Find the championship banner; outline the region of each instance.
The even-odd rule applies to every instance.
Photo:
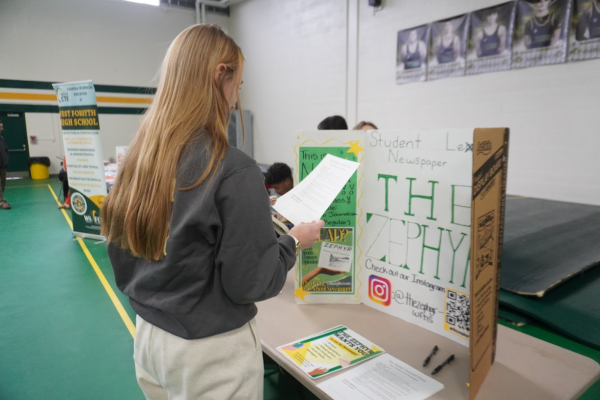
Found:
[[[469,44],[469,49],[467,55],[467,75],[507,70],[511,68],[512,39],[516,9],[516,3],[510,2],[504,4],[476,11],[471,13],[471,30]]]
[[[105,239],[100,234],[100,208],[107,194],[103,157],[99,127],[95,89],[91,80],[71,83],[53,84],[57,97],[64,143],[71,199],[73,234],[78,236]]]
[[[431,24],[431,39],[428,63],[428,69],[427,80],[431,80],[450,77],[465,75],[465,60],[469,23],[468,13],[460,16],[440,21],[435,22]]]
[[[430,25],[428,24],[404,30],[398,31],[397,46],[397,58],[396,83],[399,84],[421,81],[425,81],[426,77],[426,64],[430,30]]]
[[[572,27],[569,34],[569,50],[568,61],[574,61],[592,59],[600,57],[600,0],[574,0],[574,11],[572,21]]]
[[[571,8],[571,0],[518,0],[517,5],[517,14],[515,26],[515,37],[513,47],[512,68],[525,68],[535,66],[561,63],[566,61],[568,24]]]

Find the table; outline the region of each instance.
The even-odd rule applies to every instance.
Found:
[[[451,354],[456,354],[456,359],[450,366],[446,366],[435,378],[446,386],[430,399],[434,400],[458,400],[468,399],[468,348],[434,333],[363,305],[297,305],[293,297],[295,268],[289,274],[282,293],[277,297],[257,304],[259,309],[257,320],[263,351],[321,399],[332,399],[315,385],[345,371],[337,372],[316,380],[312,380],[276,351],[276,347],[338,325],[344,325],[380,346],[391,355],[427,374],[437,365]],[[529,399],[560,400],[576,399],[600,377],[600,365],[589,358],[499,325],[496,360],[476,399],[481,400]],[[421,365],[435,344],[441,349],[426,369]]]

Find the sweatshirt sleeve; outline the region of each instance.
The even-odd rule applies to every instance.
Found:
[[[216,207],[221,221],[222,233],[221,243],[217,250],[216,265],[220,270],[222,285],[227,295],[237,304],[246,304],[264,300],[276,296],[281,290],[285,282],[287,273],[294,265],[296,261],[294,237],[287,235],[276,237],[271,218],[269,198],[264,185],[262,174],[257,166],[245,166],[237,169],[221,182],[215,195]]]

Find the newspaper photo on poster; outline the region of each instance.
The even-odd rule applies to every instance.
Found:
[[[425,81],[427,72],[426,68],[427,52],[429,40],[430,29],[430,25],[428,24],[404,30],[398,31],[397,40],[396,82],[398,84],[421,81]]]
[[[465,58],[469,23],[468,13],[460,16],[431,23],[431,37],[428,61],[428,69],[427,80],[431,80],[450,77],[465,75]]]
[[[320,240],[310,248],[304,250],[301,255],[299,264],[302,288],[308,293],[327,294],[346,294],[351,292],[355,289],[353,276],[354,270],[354,250],[355,236],[353,227],[346,227],[342,228],[327,226],[321,229]]]
[[[574,61],[592,59],[600,57],[600,0],[574,0],[574,6],[573,15],[571,19],[571,28],[569,32],[569,50],[568,61]]]
[[[568,23],[571,9],[571,0],[518,0],[517,5],[517,14],[515,26],[515,34],[513,47],[512,68],[525,68],[535,66],[561,63],[566,61]]]
[[[517,4],[513,2],[503,4],[472,12],[470,18],[471,30],[467,55],[467,67],[466,71],[467,75],[507,70],[511,67],[511,51],[516,5]]]

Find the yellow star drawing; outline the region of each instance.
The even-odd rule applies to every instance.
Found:
[[[302,301],[306,302],[305,298],[304,298],[305,296],[311,294],[305,291],[304,290],[302,286],[301,286],[295,290],[294,295],[295,298],[299,298],[303,300]]]
[[[297,137],[297,140],[300,140],[301,136],[299,134]]]
[[[347,152],[348,153],[354,153],[357,159],[358,159],[359,153],[365,150],[359,145],[359,141],[351,141],[353,142],[349,142],[351,146]]]

